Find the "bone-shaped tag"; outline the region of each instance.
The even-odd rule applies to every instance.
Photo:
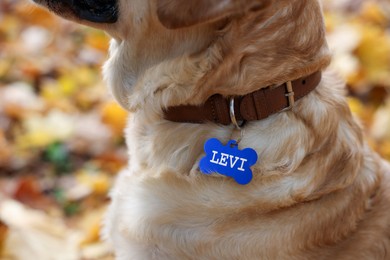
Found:
[[[199,165],[201,172],[205,174],[218,173],[225,176],[232,177],[238,184],[245,185],[251,182],[253,176],[250,167],[256,163],[258,158],[256,151],[250,148],[248,148],[241,150],[237,147],[236,141],[230,140],[225,146],[217,138],[211,138],[204,144],[204,149],[206,156],[202,158]]]

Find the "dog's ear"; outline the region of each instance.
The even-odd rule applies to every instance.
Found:
[[[237,14],[249,11],[258,10],[266,7],[271,0],[157,0],[157,12],[160,22],[166,27],[172,29],[187,27],[202,23],[215,21],[231,15]]]

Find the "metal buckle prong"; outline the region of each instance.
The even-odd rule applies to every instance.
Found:
[[[295,94],[293,90],[292,83],[293,82],[290,81],[286,82],[286,89],[287,91],[285,95],[288,99],[288,107],[282,110],[283,111],[291,110],[293,107],[295,103]]]

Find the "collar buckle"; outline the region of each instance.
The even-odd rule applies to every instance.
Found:
[[[295,103],[295,94],[293,88],[292,83],[293,82],[290,81],[286,82],[286,91],[285,95],[288,99],[288,107],[287,107],[281,111],[286,111],[290,110],[294,107]]]

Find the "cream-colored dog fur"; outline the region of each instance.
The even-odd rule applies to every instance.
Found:
[[[278,114],[265,120],[247,124],[241,146],[254,148],[259,155],[259,161],[253,168],[254,178],[251,184],[243,187],[238,185],[231,178],[203,176],[198,169],[198,161],[203,155],[202,145],[208,138],[215,137],[224,142],[241,134],[232,128],[211,124],[179,124],[163,120],[162,108],[182,104],[202,104],[211,94],[242,95],[272,84],[277,84],[325,69],[330,61],[319,2],[312,0],[287,0],[271,1],[267,7],[253,12],[243,12],[231,18],[198,24],[188,28],[172,30],[165,28],[158,19],[153,1],[131,1],[121,24],[123,32],[112,44],[110,58],[105,67],[104,74],[121,104],[132,112],[126,132],[130,158],[128,170],[121,175],[112,193],[113,201],[106,220],[107,234],[119,259],[390,259],[390,189],[389,169],[364,143],[360,128],[351,115],[344,97],[344,84],[329,72],[325,72],[322,81],[316,90],[297,104],[292,111]]]
[[[113,246],[117,259],[219,259],[390,259],[390,168],[364,143],[361,129],[352,116],[344,97],[344,84],[326,69],[330,61],[319,0],[120,0],[119,4],[120,16],[116,24],[99,26],[113,36],[109,58],[104,68],[104,75],[118,101],[131,112],[126,132],[129,155],[128,169],[120,175],[112,193],[112,204],[105,220],[105,235]],[[208,138],[215,137],[223,142],[240,137],[240,132],[230,125],[173,123],[163,119],[163,108],[183,104],[200,104],[213,94],[243,95],[273,84],[278,84],[310,74],[319,70],[324,70],[321,83],[314,91],[297,103],[292,110],[274,115],[265,120],[247,123],[240,147],[251,147],[257,151],[260,160],[253,168],[254,178],[248,186],[241,186],[231,179],[220,176],[206,176],[199,172],[198,163],[203,154],[203,145]]]

